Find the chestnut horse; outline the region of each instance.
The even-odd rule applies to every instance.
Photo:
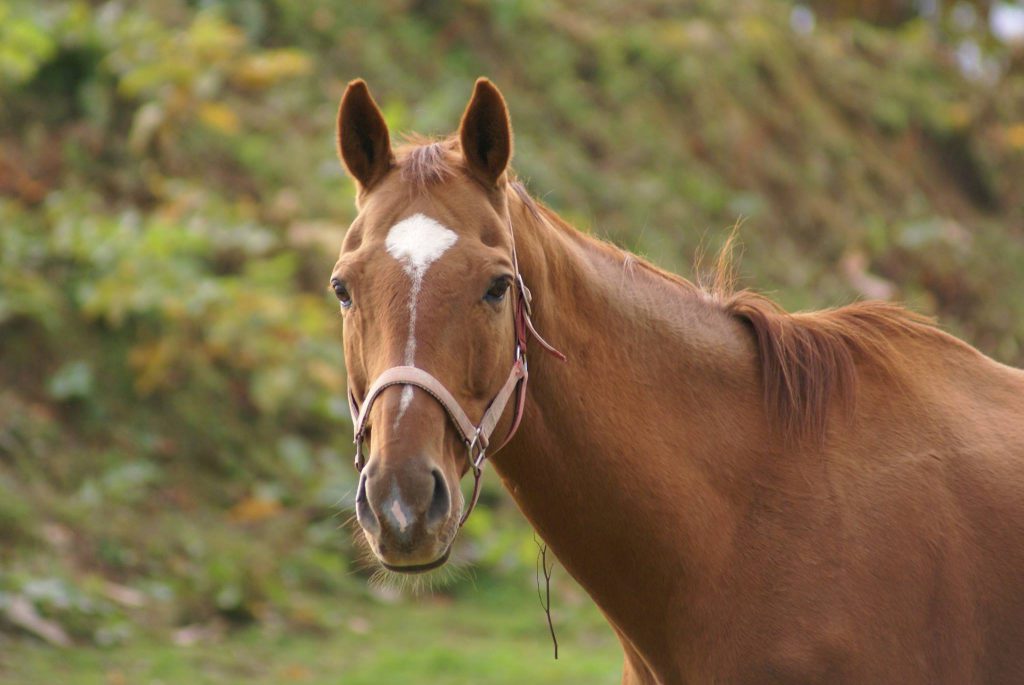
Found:
[[[342,304],[345,357],[361,450],[357,516],[373,551],[390,570],[417,572],[443,563],[467,508],[458,481],[488,457],[522,512],[604,613],[623,644],[625,683],[1024,683],[1024,372],[1000,364],[896,305],[866,302],[823,312],[790,314],[759,295],[702,288],[577,231],[527,194],[508,169],[513,140],[505,101],[490,81],[480,79],[455,137],[392,148],[384,120],[362,80],[349,83],[338,113],[340,158],[358,186],[358,215],[348,231],[330,281]],[[568,359],[545,351],[537,331]]]

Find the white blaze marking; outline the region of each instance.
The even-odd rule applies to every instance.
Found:
[[[401,263],[412,282],[409,303],[409,318],[408,335],[403,363],[410,366],[414,365],[416,347],[415,330],[418,296],[422,288],[423,279],[429,267],[447,251],[457,240],[457,234],[443,225],[421,213],[417,213],[395,224],[390,230],[385,241],[385,246],[389,254]],[[394,423],[395,430],[413,398],[412,386],[405,385],[401,394],[399,410]]]

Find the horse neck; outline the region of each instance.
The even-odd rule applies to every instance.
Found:
[[[521,509],[561,561],[620,629],[633,635],[643,628],[630,626],[640,605],[646,624],[667,603],[657,593],[680,586],[680,574],[696,583],[723,560],[735,516],[734,486],[752,466],[748,457],[765,438],[752,341],[742,327],[691,285],[673,281],[627,255],[576,232],[542,209],[540,217],[518,201],[511,210],[523,274],[534,295],[534,321],[540,333],[569,357],[561,363],[535,345],[531,347],[528,401],[520,432],[504,451],[495,456],[495,467]]]

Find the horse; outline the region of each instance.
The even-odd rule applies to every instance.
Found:
[[[895,303],[863,302],[812,313],[788,313],[763,295],[695,284],[577,230],[528,193],[509,167],[514,144],[506,100],[489,80],[479,79],[454,136],[411,140],[393,148],[385,121],[363,80],[350,82],[339,104],[337,138],[338,155],[356,185],[357,216],[347,231],[329,282],[340,302],[343,342],[357,446],[356,518],[373,553],[388,570],[415,573],[442,565],[476,497],[463,497],[458,483],[469,472],[478,480],[488,459],[526,518],[605,615],[623,647],[623,683],[1024,683],[1024,371],[1002,365]]]

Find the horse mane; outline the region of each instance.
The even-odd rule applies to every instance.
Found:
[[[834,402],[849,412],[855,405],[859,377],[858,365],[870,366],[881,371],[894,381],[899,382],[899,362],[906,357],[896,342],[900,338],[928,336],[937,339],[954,340],[937,329],[934,320],[893,303],[881,301],[860,301],[841,307],[809,312],[790,313],[768,297],[750,290],[735,288],[738,280],[734,257],[738,228],[737,224],[727,238],[711,268],[704,270],[698,255],[697,270],[703,293],[729,315],[743,323],[752,333],[756,342],[765,408],[773,425],[786,437],[796,442],[811,441],[820,444],[825,438],[830,410]]]
[[[894,342],[901,337],[941,336],[932,320],[892,303],[877,301],[858,302],[838,308],[806,313],[789,313],[765,296],[746,290],[732,294],[724,304],[724,310],[747,326],[756,338],[765,407],[773,424],[781,429],[783,435],[796,441],[812,441],[820,443],[825,439],[830,409],[835,399],[847,410],[852,410],[857,394],[859,364],[871,365],[898,382],[898,362],[906,357]]]
[[[790,443],[824,442],[833,402],[851,411],[855,403],[860,367],[875,367],[898,382],[898,364],[906,357],[896,343],[898,339],[925,337],[959,343],[936,327],[934,320],[895,304],[881,301],[863,301],[836,308],[810,312],[789,313],[768,297],[747,289],[737,290],[733,254],[736,232],[735,226],[710,270],[702,272],[698,261],[698,284],[665,270],[608,242],[586,235],[587,243],[620,262],[627,271],[638,267],[658,280],[667,281],[685,295],[699,297],[745,325],[753,334],[759,363],[764,405],[772,426]],[[419,189],[443,181],[463,167],[457,138],[433,139],[412,137],[397,151],[403,178]],[[545,205],[535,200],[510,170],[510,187],[534,219],[574,235],[585,236]]]
[[[897,340],[926,337],[963,347],[961,342],[939,330],[934,320],[893,303],[881,301],[860,301],[841,307],[809,312],[787,312],[780,304],[750,289],[736,289],[738,279],[734,256],[739,224],[735,225],[710,268],[704,268],[700,253],[696,261],[697,283],[660,268],[645,259],[592,236],[585,236],[587,243],[623,263],[623,269],[632,272],[638,268],[661,282],[667,282],[684,296],[695,297],[745,325],[752,334],[756,345],[764,405],[771,425],[789,445],[820,444],[825,440],[830,411],[835,404],[851,412],[855,405],[860,369],[870,367],[879,370],[897,384],[901,383],[900,364],[907,357]],[[564,230],[582,235],[547,206],[534,200],[519,182],[512,187],[525,202],[531,213]]]

